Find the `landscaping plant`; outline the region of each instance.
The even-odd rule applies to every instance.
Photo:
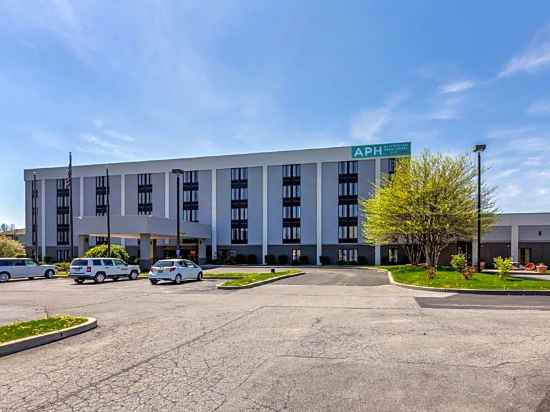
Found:
[[[417,157],[399,159],[393,174],[381,179],[381,183],[374,187],[374,195],[368,199],[361,201],[363,216],[363,236],[368,244],[400,244],[404,248],[411,264],[418,264],[423,254],[426,260],[428,278],[435,276],[441,253],[447,246],[458,239],[472,238],[476,234],[477,214],[477,169],[470,157],[463,155],[456,157],[434,154],[427,151]],[[482,191],[481,218],[482,228],[485,232],[494,222],[496,209],[492,199],[492,189],[483,186]]]
[[[453,269],[462,274],[465,279],[471,279],[473,276],[474,271],[475,273],[475,268],[467,265],[467,257],[463,254],[457,254],[451,256],[451,265]]]
[[[494,258],[495,267],[497,271],[497,274],[500,279],[505,279],[512,269],[513,267],[513,263],[511,259],[509,258],[504,258],[499,256],[499,257]]]
[[[128,263],[129,257],[128,253],[126,249],[119,245],[111,245],[110,255],[108,249],[108,245],[102,244],[91,248],[87,250],[84,256],[88,258],[105,257],[117,258],[122,260]]]
[[[26,252],[24,246],[19,242],[15,240],[10,239],[5,236],[0,236],[0,257],[26,257]]]

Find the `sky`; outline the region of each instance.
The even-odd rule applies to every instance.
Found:
[[[470,152],[473,144],[487,143],[484,159],[488,184],[496,186],[497,207],[504,212],[550,211],[550,1],[388,1],[250,0],[188,1],[0,0],[0,151],[2,155],[0,170],[0,222],[24,226],[23,168],[67,165],[68,151],[72,151],[74,164],[139,160],[404,141],[411,141],[414,154],[426,150],[454,155]]]

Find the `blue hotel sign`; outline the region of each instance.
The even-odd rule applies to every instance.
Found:
[[[352,159],[359,159],[379,157],[387,157],[406,156],[410,156],[411,152],[411,142],[403,142],[399,143],[394,143],[371,145],[352,146]]]

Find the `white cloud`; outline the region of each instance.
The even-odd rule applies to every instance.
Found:
[[[496,129],[488,131],[488,138],[492,140],[499,139],[508,139],[521,136],[525,136],[525,135],[533,132],[537,129],[531,126],[526,126],[526,127],[507,129]]]
[[[532,73],[550,66],[550,25],[545,27],[536,34],[527,48],[524,52],[512,58],[498,75],[499,79],[500,78],[520,73]]]
[[[475,82],[471,80],[464,80],[462,81],[454,82],[441,85],[440,88],[440,92],[444,94],[453,93],[457,93],[465,91],[470,89],[474,87],[475,86]]]
[[[527,113],[536,115],[539,114],[550,114],[550,101],[545,100],[547,101],[540,101],[534,102],[528,107],[527,112]]]
[[[430,119],[437,120],[452,120],[457,119],[460,117],[460,113],[455,109],[451,108],[445,108],[431,113],[429,116]]]
[[[520,172],[520,169],[518,168],[511,168],[513,169],[508,169],[498,172],[493,175],[493,179],[500,179],[509,177],[514,175],[519,172]]]
[[[135,138],[126,134],[118,132],[118,131],[108,129],[103,131],[104,135],[123,142],[134,142]]]
[[[405,98],[404,94],[400,94],[392,97],[387,100],[384,105],[376,108],[371,108],[362,110],[352,117],[350,128],[350,134],[353,139],[360,140],[363,142],[372,142],[376,140],[381,132],[387,125],[391,121],[394,111],[397,107]]]

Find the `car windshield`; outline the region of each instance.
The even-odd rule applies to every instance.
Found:
[[[80,260],[76,259],[78,260],[74,260],[71,265],[74,266],[86,266],[87,264],[87,260]]]
[[[159,261],[154,264],[155,267],[171,267],[175,265],[174,262],[175,261],[167,260],[161,260],[163,261]]]

